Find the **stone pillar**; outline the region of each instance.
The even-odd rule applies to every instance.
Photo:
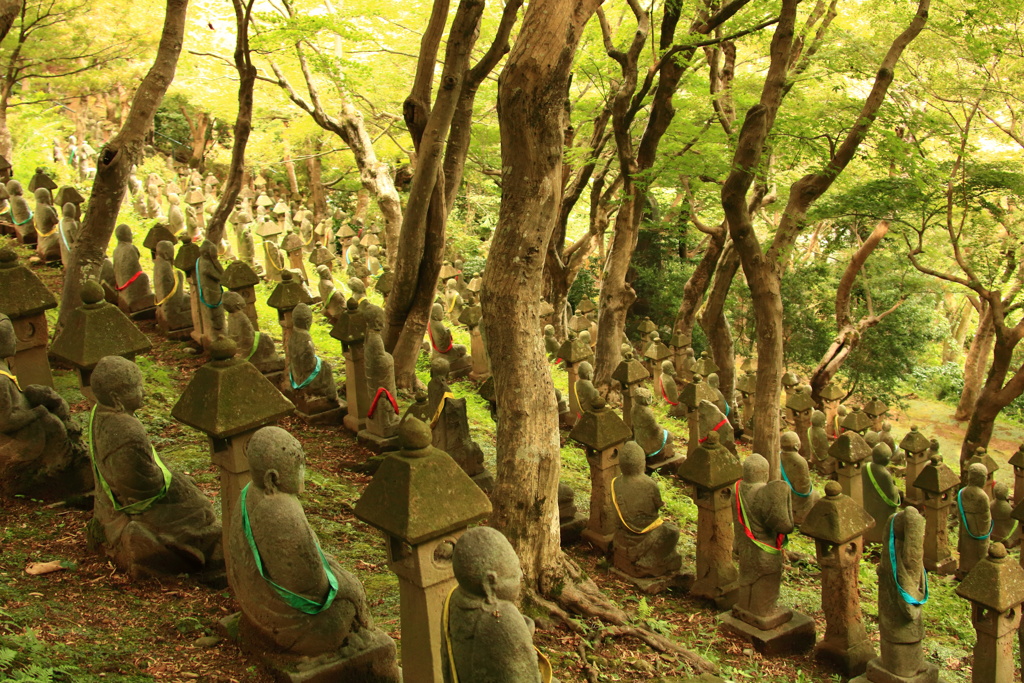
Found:
[[[677,369],[681,368],[683,362],[686,354],[686,350],[692,345],[692,336],[688,334],[682,334],[675,332],[671,337],[668,344],[670,350],[672,354],[673,364]]]
[[[443,602],[455,584],[451,560],[454,543],[470,524],[488,516],[491,511],[490,500],[449,455],[431,446],[430,429],[417,418],[409,417],[402,422],[399,432],[401,451],[387,456],[355,506],[355,517],[384,532],[390,569],[398,576],[400,586],[403,680],[407,683],[441,683],[441,626]],[[443,495],[444,505],[437,505],[438,497]]]
[[[920,491],[924,497],[922,505],[926,522],[924,545],[924,565],[926,570],[943,575],[953,574],[957,567],[957,562],[950,552],[948,540],[948,523],[950,516],[950,507],[954,504],[955,493],[960,484],[959,477],[947,466],[936,453],[913,482],[915,490]],[[910,486],[908,477],[908,491]]]
[[[634,358],[631,352],[624,353],[623,359],[612,374],[612,379],[619,382],[622,389],[622,402],[623,422],[632,430],[632,418],[633,396],[638,385],[650,376],[647,370],[642,363]]]
[[[928,450],[931,442],[919,431],[917,426],[912,426],[911,429],[901,441],[899,446],[906,454],[906,464],[905,471],[906,491],[904,499],[907,503],[920,508],[924,505],[927,497],[924,491],[917,487],[915,483],[922,472],[929,462]]]
[[[668,347],[658,339],[656,337],[644,350],[644,356],[647,362],[648,368],[655,394],[660,393],[660,382],[662,362],[667,359],[672,355]]]
[[[871,431],[881,432],[884,417],[887,413],[888,409],[887,405],[876,397],[872,397],[870,401],[863,408],[864,412],[871,422]]]
[[[339,316],[337,324],[333,327],[330,333],[332,337],[341,341],[346,365],[346,392],[347,413],[343,419],[344,426],[355,435],[366,427],[366,415],[369,405],[365,369],[364,355],[365,321],[354,299],[347,300],[346,311]]]
[[[859,567],[862,554],[862,534],[876,524],[869,513],[843,492],[838,482],[830,481],[825,486],[825,496],[812,507],[800,528],[801,533],[815,539],[817,560],[821,573],[822,606],[826,620],[826,631],[822,640],[815,646],[815,657],[831,662],[844,676],[856,676],[864,673],[868,662],[877,656],[864,626],[859,593]]]
[[[864,503],[862,477],[862,470],[864,463],[871,455],[871,448],[858,433],[847,431],[840,435],[829,449],[829,455],[837,460],[838,466],[837,470],[838,480],[844,494],[850,497],[861,507]]]
[[[698,410],[701,400],[716,401],[717,393],[704,381],[701,375],[695,374],[692,381],[684,386],[679,395],[679,402],[685,407],[687,416],[688,430],[687,457],[689,457],[700,444],[700,431]]]
[[[976,643],[973,650],[972,683],[1001,683],[1013,680],[1015,671],[1013,656],[1013,636],[1021,624],[1020,606],[1024,600],[1024,569],[1007,557],[1007,551],[1001,543],[996,542],[989,546],[988,557],[979,561],[966,576],[956,591],[958,595],[970,601],[972,608],[972,618],[977,634]]]
[[[595,401],[594,412],[585,412],[570,433],[569,437],[584,446],[590,470],[591,482],[590,517],[587,528],[582,532],[582,537],[604,552],[610,551],[613,537],[617,529],[617,520],[611,496],[611,482],[619,473],[618,451],[623,444],[632,437],[632,432],[618,416],[604,404],[602,398]]]
[[[14,249],[6,248],[0,250],[0,313],[4,313],[11,319],[17,342],[15,355],[9,359],[10,369],[17,377],[22,387],[34,384],[52,387],[53,382],[47,354],[48,330],[45,311],[57,307],[57,300],[38,277],[28,268],[19,264]]]
[[[1020,445],[1015,453],[1010,457],[1008,462],[1013,468],[1014,473],[1013,504],[1018,505],[1024,498],[1024,444]]]
[[[808,387],[801,386],[797,390],[790,393],[785,405],[789,419],[800,441],[799,454],[810,463],[812,459],[809,432],[811,425],[811,414],[814,409],[814,404]]]
[[[592,352],[588,344],[581,342],[575,334],[570,331],[568,337],[559,350],[558,357],[562,359],[568,375],[568,393],[570,412],[574,415],[580,416],[582,412],[575,389],[575,383],[579,379],[578,370],[578,365],[590,357]]]
[[[731,607],[733,595],[738,578],[738,570],[733,560],[734,522],[735,499],[733,486],[742,476],[742,466],[738,457],[720,444],[718,432],[712,432],[704,444],[695,448],[690,456],[677,467],[677,476],[695,487],[695,492],[691,496],[698,508],[696,548],[696,580],[690,590],[691,594],[714,601],[719,608]]]

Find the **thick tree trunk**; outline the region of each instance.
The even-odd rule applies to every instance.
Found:
[[[979,318],[978,326],[966,357],[964,369],[964,386],[954,415],[954,419],[961,422],[970,419],[975,409],[986,375],[986,371],[992,352],[995,339],[995,330],[992,318],[991,307],[982,299],[982,312]]]
[[[716,271],[728,235],[726,227],[722,226],[715,232],[711,234],[708,244],[699,262],[683,287],[683,295],[673,328],[674,333],[686,336],[690,336],[699,311],[700,305]],[[734,258],[738,267],[738,255]]]
[[[207,145],[210,121],[209,115],[205,111],[199,110],[195,117],[190,116],[183,105],[180,110],[190,129],[191,140],[190,144],[191,150],[188,166],[201,172],[205,171],[205,153]]]
[[[115,225],[131,168],[142,160],[145,137],[153,122],[156,111],[174,76],[183,38],[188,0],[167,0],[165,19],[157,54],[153,65],[136,91],[128,117],[120,132],[101,149],[97,163],[97,172],[77,245],[65,274],[59,327],[67,313],[81,305],[79,292],[84,277],[97,277]]]
[[[740,426],[736,417],[738,413],[733,404],[733,394],[735,382],[735,351],[729,321],[725,314],[725,305],[732,282],[739,267],[739,257],[735,250],[726,248],[715,274],[714,284],[708,296],[707,302],[700,322],[709,343],[713,360],[718,367],[719,387],[727,403],[733,408],[729,413],[730,422],[736,427]]]
[[[8,117],[7,98],[0,95],[0,155],[9,162],[12,160],[13,142],[8,123]]]
[[[248,27],[254,0],[232,0],[236,18],[236,45],[234,53],[234,62],[239,75],[238,110],[234,127],[234,141],[230,164],[223,193],[207,227],[207,239],[217,245],[223,238],[226,221],[234,207],[235,201],[242,188],[246,147],[252,128],[253,92],[257,71],[251,61],[249,46]]]
[[[0,43],[4,40],[21,12],[22,4],[22,0],[0,0]]]
[[[322,176],[322,163],[319,154],[322,148],[322,142],[317,138],[312,146],[311,154],[306,160],[306,164],[313,206],[314,224],[319,223],[327,214],[326,196],[323,185]]]
[[[558,421],[553,385],[538,326],[545,254],[556,220],[562,185],[563,116],[564,98],[573,58],[584,25],[597,8],[600,0],[552,0],[529,4],[520,33],[499,80],[499,118],[502,160],[502,202],[482,285],[483,331],[492,358],[503,359],[492,366],[498,407],[497,446],[497,484],[492,496],[495,506],[491,522],[505,534],[517,551],[528,589],[550,595],[562,588],[565,572],[559,541],[557,492],[560,468]]]
[[[970,458],[978,447],[987,448],[993,432],[995,419],[1004,408],[1021,394],[1022,385],[1017,377],[1004,387],[1004,382],[1009,372],[1015,349],[1020,337],[1018,333],[1011,332],[1008,334],[996,335],[992,355],[992,365],[971,412],[960,454],[961,470],[965,461]]]

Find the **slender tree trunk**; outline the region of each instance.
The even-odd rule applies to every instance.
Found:
[[[207,227],[207,239],[218,245],[223,238],[226,221],[234,207],[235,200],[242,188],[247,142],[250,135],[253,105],[253,90],[257,72],[251,61],[249,46],[248,28],[253,4],[255,0],[232,0],[236,18],[236,45],[234,53],[234,62],[239,75],[238,110],[234,127],[234,142],[230,164],[223,193]]]
[[[358,221],[365,225],[365,223],[370,203],[370,194],[365,187],[359,189],[356,195],[356,205],[353,215],[353,219]],[[387,250],[388,254],[392,253],[390,244]]]
[[[283,154],[282,161],[285,168],[289,183],[289,187],[292,197],[298,196],[299,190],[297,176],[294,163],[291,156],[291,148],[290,143],[287,137],[287,126],[283,140]]]
[[[1012,386],[1016,382],[1004,387],[1004,383],[1009,372],[1019,335],[1012,332],[1008,334],[995,335],[994,345],[992,351],[992,365],[971,412],[960,454],[961,470],[965,461],[970,458],[978,447],[988,447],[994,428],[994,421],[1002,410],[1021,394],[1020,385]]]
[[[203,172],[205,168],[205,155],[209,134],[210,117],[206,112],[200,110],[194,118],[189,116],[186,110],[182,106],[181,111],[189,126],[191,135],[191,151],[188,166]]]
[[[723,226],[711,235],[707,246],[700,260],[683,287],[683,295],[673,328],[674,333],[686,336],[690,336],[699,311],[700,305],[718,267],[728,234],[726,228]],[[738,255],[735,263],[738,267]]]
[[[10,162],[12,158],[11,154],[13,150],[13,142],[8,123],[8,117],[7,96],[0,96],[0,156]]]
[[[142,160],[145,137],[152,124],[157,109],[174,76],[183,38],[188,0],[167,0],[165,19],[157,54],[153,65],[140,84],[134,96],[129,116],[119,133],[101,149],[97,163],[97,172],[88,204],[88,209],[81,226],[79,239],[64,277],[60,325],[67,313],[81,305],[79,292],[84,277],[97,277],[115,225],[131,168]]]
[[[326,198],[322,178],[322,163],[319,154],[322,148],[322,142],[317,137],[312,146],[311,154],[306,160],[306,164],[313,205],[314,223],[319,223],[327,214]]]
[[[718,367],[719,388],[728,404],[733,408],[729,413],[730,422],[736,427],[740,426],[736,417],[739,413],[732,404],[735,381],[735,350],[729,322],[725,314],[725,305],[732,282],[739,267],[739,256],[734,249],[726,248],[715,274],[714,284],[709,294],[700,325],[708,339],[713,360]]]
[[[969,331],[974,309],[969,301],[964,301],[958,315],[955,311],[951,311],[952,322],[951,337],[945,340],[943,347],[942,359],[943,363],[955,362],[962,355],[966,338]]]
[[[995,330],[992,319],[991,306],[982,300],[983,307],[976,332],[968,351],[965,362],[964,375],[964,387],[954,415],[954,419],[961,422],[970,419],[985,381],[986,371],[992,352],[995,339]]]

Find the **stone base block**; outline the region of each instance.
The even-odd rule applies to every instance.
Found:
[[[719,609],[724,610],[731,609],[735,603],[738,595],[738,583],[734,583],[724,586],[719,586],[711,580],[706,579],[701,581],[695,581],[689,589],[689,595],[714,602],[715,606]]]
[[[667,458],[649,459],[646,463],[647,472],[660,471],[664,474],[674,474],[677,468],[686,458],[686,453],[679,453]]]
[[[318,412],[312,412],[306,413],[296,408],[296,415],[301,419],[308,424],[319,425],[337,425],[342,423],[343,418],[348,408],[344,406],[340,406],[331,409]]]
[[[360,421],[354,416],[346,414],[343,418],[343,423],[344,427],[354,434],[356,434],[365,429],[365,422]]]
[[[366,429],[364,429],[358,432],[357,437],[358,441],[368,448],[377,452],[381,453],[399,450],[398,439],[397,434],[390,437],[386,437],[375,434]]]
[[[184,341],[191,339],[192,327],[183,328],[175,330],[165,329],[161,327],[160,330],[163,335],[169,340]]]
[[[660,577],[646,578],[634,577],[616,568],[612,568],[612,573],[624,580],[632,584],[642,592],[649,595],[654,595],[671,588],[688,591],[693,584],[694,576],[687,574],[674,573]]]
[[[471,356],[467,355],[452,361],[450,367],[449,377],[453,380],[467,377],[472,371],[472,360]]]
[[[815,643],[815,625],[810,617],[792,609],[789,620],[770,630],[762,630],[736,618],[729,611],[718,616],[718,620],[724,629],[750,641],[756,650],[764,656],[777,656],[802,653],[811,649]]]
[[[602,534],[590,528],[587,528],[582,531],[581,536],[584,540],[590,543],[598,549],[605,553],[610,552],[612,548],[614,533]]]
[[[587,517],[577,512],[575,517],[560,524],[560,545],[565,546],[575,543],[580,540],[581,533],[585,528],[588,521]]]
[[[815,646],[814,654],[815,658],[828,664],[844,675],[850,677],[865,674],[868,662],[877,657],[877,653],[871,641],[867,640],[852,644],[823,640]]]
[[[881,658],[875,658],[868,662],[866,673],[854,679],[849,683],[947,683],[939,675],[938,667],[933,664],[925,664],[925,669],[912,677],[899,676],[888,671],[882,667]]]
[[[147,307],[126,314],[133,320],[150,320],[156,318],[156,307]]]

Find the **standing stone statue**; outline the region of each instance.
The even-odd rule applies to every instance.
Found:
[[[265,375],[280,373],[284,368],[284,360],[277,352],[274,340],[270,335],[254,329],[252,322],[246,312],[246,302],[240,293],[229,291],[224,293],[223,305],[228,317],[227,322],[227,334],[237,345],[241,357],[253,364]]]
[[[177,235],[185,228],[185,219],[180,206],[180,197],[176,194],[171,193],[168,197],[169,206],[168,215],[168,228],[172,234]]]
[[[156,246],[156,255],[154,259],[154,275],[153,279],[157,320],[165,334],[180,330],[188,330],[192,329],[191,304],[185,288],[184,273],[173,268],[174,254],[174,243],[162,239]]]
[[[384,310],[378,306],[367,303],[361,306],[366,328],[364,347],[365,370],[367,389],[372,414],[368,411],[367,416],[366,431],[378,440],[389,440],[396,437],[399,419],[397,404],[393,356],[385,350],[382,335],[385,322]]]
[[[135,414],[143,405],[143,379],[141,371],[133,362],[119,356],[106,356],[98,362],[91,376],[91,386],[97,402],[89,415],[87,436],[97,484],[93,517],[88,526],[90,544],[105,551],[117,565],[134,577],[176,575],[182,573],[197,574],[206,581],[223,581],[224,567],[220,526],[210,501],[186,475],[168,470],[149,440],[145,427]]]
[[[310,331],[313,317],[311,309],[304,303],[300,303],[292,310],[292,319],[293,327],[288,339],[289,376],[285,381],[285,394],[289,396],[300,413],[311,416],[340,408],[337,391],[330,362],[322,359],[317,353]]]
[[[394,642],[374,627],[360,582],[322,551],[316,535],[309,525],[298,497],[303,492],[305,456],[299,442],[281,428],[270,426],[257,430],[246,446],[252,480],[241,492],[239,514],[233,517],[227,536],[228,574],[231,589],[242,610],[238,634],[245,648],[282,655],[270,660],[272,667],[292,671],[304,664],[305,674],[318,673],[326,680],[398,683]]]
[[[456,399],[450,389],[448,382],[449,366],[444,358],[436,358],[431,362],[430,379],[427,390],[428,400],[428,415],[427,420],[432,432],[432,445],[449,454],[483,491],[488,492],[493,488],[493,475],[485,468],[483,451],[470,435],[465,399]]]
[[[60,238],[58,230],[60,220],[52,204],[50,190],[45,187],[37,187],[34,192],[36,206],[34,214],[34,226],[37,236],[36,255],[45,262],[60,260]]]
[[[221,284],[224,270],[219,260],[216,245],[207,240],[200,246],[200,257],[197,263],[196,271],[197,285],[199,292],[201,314],[204,318],[204,346],[223,336],[225,332],[225,317],[222,305],[223,297],[223,291]],[[208,335],[209,341],[205,339]]]
[[[345,297],[337,291],[330,267],[326,265],[319,265],[316,269],[319,278],[318,291],[323,307],[324,314],[334,326],[346,309]]]
[[[829,450],[831,443],[826,430],[826,414],[815,409],[811,415],[811,427],[808,432],[811,449],[811,459],[810,464],[815,471],[824,476],[829,476],[835,472],[837,464],[835,460],[829,456]]]
[[[442,669],[444,682],[535,683],[550,680],[550,666],[544,658],[539,659],[532,642],[534,622],[520,613],[516,605],[520,591],[522,573],[517,555],[511,545],[500,532],[490,527],[479,526],[466,531],[456,543],[452,560],[457,586],[445,602],[442,620]]]
[[[895,439],[891,434],[892,426],[888,421],[882,423],[882,428],[879,434],[879,440],[890,448],[892,453],[891,464],[897,467],[903,467],[906,463],[906,459],[905,455],[897,445]]]
[[[444,309],[441,304],[436,303],[432,306],[428,329],[428,334],[434,355],[442,356],[449,362],[452,377],[456,379],[466,375],[472,370],[472,359],[468,356],[465,345],[457,345],[453,343],[451,333],[444,324]]]
[[[546,325],[544,328],[544,334],[545,350],[548,356],[548,360],[554,362],[558,357],[558,352],[561,346],[561,344],[555,336],[555,328],[551,325]]]
[[[0,313],[0,497],[4,498],[19,495],[50,500],[85,493],[92,488],[92,476],[87,454],[79,439],[80,431],[71,421],[67,403],[51,388],[39,385],[21,386],[6,360],[15,355],[18,342],[12,322],[7,315]]]
[[[794,520],[798,526],[802,524],[808,513],[817,501],[819,497],[812,484],[808,464],[799,451],[801,445],[798,433],[788,430],[781,435],[780,472],[783,480],[789,486]]]
[[[594,402],[601,397],[593,382],[593,367],[589,362],[584,361],[579,364],[577,372],[579,377],[572,388],[576,395],[581,411],[586,412],[594,410]]]
[[[676,379],[677,374],[674,363],[670,360],[664,360],[661,365],[661,374],[659,378],[660,392],[663,399],[669,405],[668,414],[673,417],[686,418],[686,408],[680,399],[679,394],[679,389]]]
[[[70,257],[76,245],[79,234],[78,207],[75,203],[68,202],[63,205],[62,210],[62,217],[58,227],[60,242],[61,260],[66,269],[70,263]]]
[[[33,214],[23,194],[23,188],[19,181],[13,179],[6,182],[6,189],[9,196],[10,214],[11,220],[15,227],[16,235],[23,244],[33,243],[36,239],[36,233],[33,221]]]
[[[995,485],[993,493],[994,495],[990,508],[993,525],[992,542],[1000,542],[1007,548],[1012,548],[1019,544],[1021,537],[1021,532],[1018,520],[1012,517],[1013,507],[1010,497],[1010,491],[1006,484],[1000,482]]]
[[[140,253],[133,243],[131,228],[125,224],[119,224],[114,232],[118,243],[113,252],[113,262],[116,287],[118,294],[118,305],[126,314],[131,315],[155,307],[156,300],[150,286],[149,276],[143,271],[140,261]]]
[[[962,580],[978,561],[987,556],[988,548],[994,525],[991,514],[989,499],[984,489],[987,476],[987,469],[983,463],[973,463],[966,471],[966,484],[957,494],[957,507],[960,530],[958,543],[959,563],[956,572],[956,578]]]
[[[678,461],[674,453],[673,437],[668,430],[660,426],[651,407],[652,397],[651,392],[644,388],[638,388],[634,394],[631,412],[631,417],[634,440],[644,451],[646,458],[646,468],[653,470]]]
[[[894,514],[901,504],[901,497],[896,482],[888,467],[891,455],[889,447],[883,443],[878,443],[872,448],[871,462],[865,464],[862,471],[862,480],[864,507],[875,520],[875,526],[863,534],[864,544],[884,543],[886,530],[886,521]]]
[[[675,574],[681,566],[682,559],[676,549],[680,533],[677,526],[664,520],[659,514],[663,504],[658,484],[645,473],[646,457],[642,447],[635,441],[628,441],[619,451],[620,476],[612,480],[612,500],[616,511],[618,529],[613,540],[615,568],[627,576],[641,579],[660,578]]]

